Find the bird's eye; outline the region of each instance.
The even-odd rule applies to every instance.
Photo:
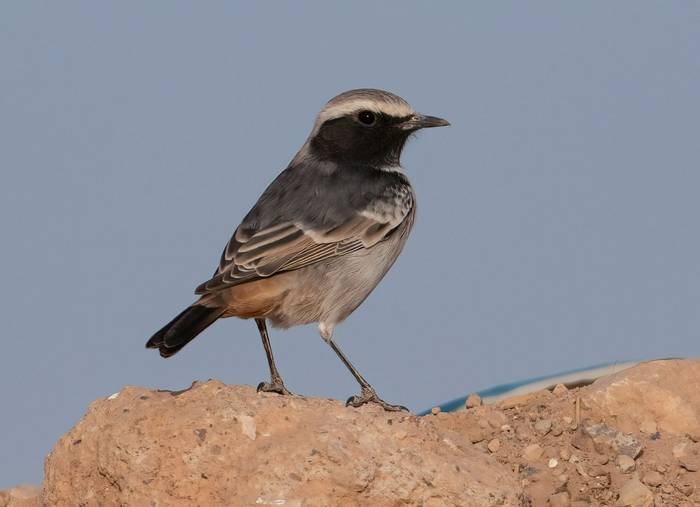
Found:
[[[375,121],[376,118],[374,113],[370,111],[366,110],[359,112],[358,118],[360,122],[366,125],[372,125]]]

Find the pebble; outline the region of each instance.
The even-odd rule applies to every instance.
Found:
[[[563,384],[559,383],[554,388],[552,392],[556,395],[560,395],[564,394],[568,392],[568,388]]]
[[[635,459],[641,452],[643,447],[641,443],[631,435],[623,433],[616,429],[603,423],[586,425],[583,429],[584,433],[591,437],[596,444],[596,448],[601,445],[611,448],[620,454],[625,454]]]
[[[619,496],[616,505],[621,506],[649,506],[653,505],[653,495],[651,491],[636,478],[633,478],[623,484],[619,491]]]
[[[432,415],[436,415],[440,413],[441,412],[441,408],[438,406],[434,407],[431,410]]]
[[[662,491],[667,494],[671,494],[672,493],[674,489],[672,485],[668,484],[664,484],[661,488]]]
[[[657,465],[656,469],[659,473],[663,473],[662,474],[667,472],[667,468],[664,465],[660,464],[658,465]]]
[[[551,458],[548,462],[548,466],[549,468],[553,468],[557,467],[558,463],[558,460],[555,458]]]
[[[474,408],[482,405],[482,400],[480,396],[476,393],[472,393],[467,397],[465,405],[467,409]]]
[[[700,459],[684,458],[680,460],[680,466],[686,470],[690,472],[697,472],[700,468]]]
[[[542,457],[543,451],[542,447],[537,444],[529,444],[523,451],[523,456],[526,460],[531,461],[535,461]]]
[[[562,420],[566,425],[570,425],[573,421],[573,418],[568,416],[564,416],[563,418],[562,416]]]
[[[552,430],[552,434],[553,436],[558,437],[562,435],[563,431],[563,429],[559,426],[555,426]]]
[[[570,450],[568,448],[564,447],[565,448],[560,449],[559,454],[560,458],[565,461],[569,461],[571,454]]]
[[[506,423],[507,419],[504,413],[499,411],[500,412],[494,412],[491,414],[487,415],[487,419],[489,424],[492,429],[499,429]]]
[[[570,500],[569,493],[565,491],[565,492],[558,493],[554,494],[549,497],[549,503],[550,507],[570,507]]]
[[[616,459],[618,467],[619,467],[622,473],[627,473],[631,472],[635,470],[636,466],[635,460],[630,457],[626,455],[620,454]]]
[[[688,496],[692,495],[695,489],[695,487],[692,483],[688,482],[679,482],[675,484],[676,489],[686,496]]]
[[[655,471],[649,471],[645,473],[642,479],[642,482],[650,486],[656,487],[660,485],[663,481],[663,476],[659,472]]]
[[[552,427],[552,421],[548,419],[542,419],[537,422],[534,427],[536,432],[543,436],[550,432]]]
[[[492,453],[496,453],[500,449],[501,445],[500,441],[497,439],[491,439],[493,440],[489,441],[487,446],[488,450]]]
[[[521,424],[516,427],[515,431],[515,435],[518,440],[522,441],[529,440],[530,436],[530,433],[526,425],[522,424]]]
[[[489,424],[487,420],[482,418],[478,422],[479,427],[483,429],[485,429],[489,427]]]

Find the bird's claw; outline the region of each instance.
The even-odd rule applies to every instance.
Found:
[[[257,392],[269,392],[276,393],[282,395],[294,396],[294,394],[287,389],[281,379],[274,379],[270,382],[261,382],[257,387]]]
[[[386,402],[380,398],[372,388],[363,388],[361,394],[351,396],[346,402],[346,406],[351,406],[356,408],[368,403],[374,403],[382,407],[384,410],[392,412],[410,412],[407,407],[400,405],[394,405]]]

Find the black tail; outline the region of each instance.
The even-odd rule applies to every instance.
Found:
[[[161,356],[165,358],[172,356],[220,317],[223,312],[221,308],[210,308],[200,305],[194,304],[187,308],[152,336],[146,344],[146,348],[158,348]]]

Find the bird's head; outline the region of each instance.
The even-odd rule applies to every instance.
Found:
[[[378,167],[399,166],[401,152],[408,137],[419,129],[430,127],[446,126],[450,123],[440,118],[419,114],[401,97],[385,91],[374,89],[357,89],[342,93],[329,101],[318,115],[313,129],[305,146],[304,155],[325,160],[370,164]]]

